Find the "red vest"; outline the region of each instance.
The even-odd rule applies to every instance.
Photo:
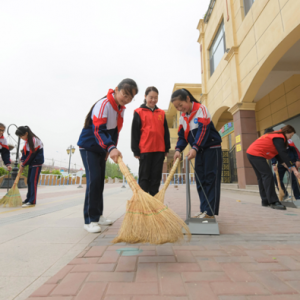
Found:
[[[252,143],[247,150],[247,153],[251,155],[256,156],[263,157],[267,159],[271,159],[278,155],[278,152],[276,148],[273,143],[273,139],[276,138],[283,138],[285,142],[287,140],[283,134],[265,134]]]
[[[164,127],[165,112],[160,109],[156,109],[152,112],[150,109],[144,108],[139,108],[134,111],[139,114],[141,121],[141,133],[139,145],[140,153],[157,152],[165,152],[165,145],[164,136],[165,132]]]

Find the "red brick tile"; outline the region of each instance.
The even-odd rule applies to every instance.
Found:
[[[254,281],[256,280],[237,263],[223,263],[221,266],[229,277],[234,281],[237,282],[249,282]]]
[[[280,271],[278,272],[273,272],[273,274],[274,274],[282,280],[285,281],[294,281],[300,280],[300,271]]]
[[[102,282],[132,282],[134,281],[135,273],[133,272],[91,272],[86,281],[89,282],[95,281]]]
[[[173,256],[174,254],[173,248],[170,246],[157,246],[156,249],[157,255],[163,256],[167,256],[169,255]]]
[[[102,256],[98,261],[100,263],[117,263],[118,260],[120,255],[118,252],[114,251],[105,251]]]
[[[58,285],[55,284],[45,284],[43,285],[39,288],[32,294],[31,295],[30,297],[37,297],[48,296],[53,289]]]
[[[138,256],[155,256],[156,255],[156,251],[154,250],[143,250],[143,252],[139,253]]]
[[[72,296],[68,297],[63,297],[57,296],[59,297],[31,297],[26,300],[73,300],[73,297]]]
[[[150,283],[134,282],[132,283],[109,283],[106,295],[158,295],[159,291],[157,283]]]
[[[224,281],[230,281],[230,278],[223,272],[182,272],[182,277],[184,282],[205,282]]]
[[[195,251],[201,251],[206,250],[206,247],[193,245],[182,245],[180,246],[173,246],[173,250],[175,251],[176,250],[180,250]]]
[[[295,290],[299,293],[300,293],[300,281],[288,281],[287,284],[289,285]],[[300,300],[300,296],[299,294],[299,298]]]
[[[182,250],[175,250],[175,256],[178,262],[187,263],[191,263],[196,262],[196,261],[195,257],[191,254],[191,251],[184,250],[180,251]]]
[[[248,297],[244,296],[219,296],[219,300],[248,300]]]
[[[243,269],[247,271],[287,271],[288,269],[288,268],[278,263],[242,263],[240,264]]]
[[[93,264],[97,263],[97,262],[99,258],[88,258],[82,257],[84,258],[76,258],[72,260],[69,264],[69,265],[73,265],[88,264]]]
[[[261,263],[276,263],[276,259],[275,261],[272,256],[269,256],[262,253],[262,251],[250,250],[246,250],[248,251],[245,251],[249,256],[254,258],[256,262]]]
[[[102,256],[102,255],[106,249],[108,247],[106,246],[93,246],[85,255],[85,257],[98,257]]]
[[[220,264],[216,262],[207,260],[208,261],[199,261],[198,259],[198,263],[200,266],[202,271],[205,272],[223,272],[223,270]]]
[[[235,256],[237,257],[231,256],[227,256],[229,257],[214,257],[214,259],[216,262],[223,263],[248,263],[255,262],[255,259],[253,257],[247,256]]]
[[[164,295],[170,295],[183,296],[187,294],[180,273],[170,272],[163,272],[160,274],[160,278],[162,293]]]
[[[196,263],[159,263],[159,270],[162,272],[182,272],[197,271],[201,271],[199,265]]]
[[[85,250],[83,251],[75,257],[80,258],[82,257],[86,254],[87,250]]]
[[[58,295],[64,296],[76,295],[82,284],[86,278],[88,274],[86,273],[69,273],[57,286],[53,291],[52,290],[51,296]]]
[[[104,294],[107,283],[102,283],[96,282],[98,283],[93,283],[89,282],[84,284],[81,289],[77,296],[76,296],[74,300],[100,300],[103,295]]]
[[[300,270],[300,262],[297,261],[290,257],[286,256],[278,256],[277,259],[278,262],[282,265],[293,271]]]
[[[143,264],[138,264],[137,269],[135,282],[158,282],[158,274],[157,270],[158,268],[157,264],[153,263],[141,263]]]
[[[291,249],[287,250],[263,250],[262,252],[267,255],[274,256],[287,256],[300,254],[295,250]]]
[[[148,251],[149,250],[156,250],[156,246],[140,246],[139,249],[142,250]]]
[[[150,257],[139,257],[139,263],[171,263],[176,262],[176,260],[174,256],[152,256]]]
[[[188,292],[190,300],[214,300],[219,300],[218,298],[213,292],[209,284],[207,283],[201,283],[197,282],[199,283],[187,283],[186,285]]]
[[[228,256],[228,255],[225,251],[221,250],[205,250],[203,251],[192,251],[192,255],[197,257],[198,256],[212,257],[219,256]]]
[[[220,247],[222,251],[223,250],[228,254],[231,256],[247,256],[246,252],[241,249],[240,247],[233,245],[224,245],[220,246]]]
[[[280,279],[270,272],[266,271],[261,271],[263,272],[253,272],[253,274],[258,280],[261,283],[273,294],[296,294],[297,292],[286,284],[280,280]]]
[[[182,296],[148,296],[142,295],[144,296],[135,296],[131,299],[134,300],[189,300],[188,297]]]
[[[260,295],[269,294],[268,290],[265,289],[261,284],[254,282],[249,283],[239,282],[211,282],[210,285],[215,294],[220,295]]]
[[[66,266],[62,269],[55,275],[46,282],[46,284],[55,283],[55,284],[57,283],[65,277],[74,267],[74,265],[68,265]]]
[[[120,257],[116,268],[116,271],[122,272],[126,272],[135,271],[136,269],[136,267],[137,257],[123,256],[125,257]]]
[[[250,296],[246,299],[249,300],[299,300],[299,295],[272,295],[268,296]]]
[[[85,272],[110,272],[114,271],[116,265],[114,264],[86,264],[84,265],[80,265],[74,266],[74,267],[71,271],[71,273],[76,272],[74,273]]]
[[[127,296],[121,295],[119,296],[107,296],[103,299],[106,300],[131,300],[131,296]]]

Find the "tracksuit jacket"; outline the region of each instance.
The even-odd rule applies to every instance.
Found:
[[[2,159],[5,165],[8,166],[11,164],[10,158],[10,154],[8,144],[6,138],[2,135],[0,138],[0,151]]]
[[[33,140],[35,151],[36,152],[32,152],[30,149],[28,141],[26,141],[22,151],[22,158],[21,156],[22,167],[24,167],[28,165],[31,167],[35,167],[40,166],[44,163],[44,152],[43,145],[42,141],[37,138],[34,137]]]

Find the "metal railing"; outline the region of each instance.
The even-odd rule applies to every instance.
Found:
[[[186,174],[182,173],[175,173],[170,183],[171,186],[171,184],[175,185],[184,184],[186,183]],[[190,184],[196,184],[196,180],[194,174],[195,173],[189,173],[189,180]],[[163,173],[162,176],[161,184],[164,184],[169,174],[170,173]]]
[[[82,181],[82,176],[74,176],[76,177],[67,176],[65,177],[61,175],[45,174],[41,174],[39,180],[38,185],[58,186],[65,185],[75,185],[79,184],[81,187]]]

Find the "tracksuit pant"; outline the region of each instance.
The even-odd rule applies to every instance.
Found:
[[[146,192],[153,196],[158,193],[161,180],[162,176],[163,163],[165,158],[165,152],[153,152],[151,153],[143,153],[140,155],[139,166],[139,184],[142,189]]]
[[[213,215],[218,215],[219,211],[220,197],[221,181],[222,161],[222,157],[221,148],[208,148],[201,151],[200,149],[198,152],[195,161],[195,173],[197,174],[196,179],[197,189],[200,199],[200,210],[203,214],[206,211],[208,215],[213,216]],[[202,188],[200,184],[199,179],[202,185]],[[208,198],[205,197],[204,192]]]
[[[89,224],[92,222],[98,222],[103,212],[103,194],[105,178],[105,166],[106,168],[105,154],[93,152],[82,149],[80,149],[80,152],[82,159],[86,172],[86,190],[84,206],[84,218],[85,224]]]
[[[283,165],[278,165],[278,173],[281,187],[287,197],[288,195],[288,193],[283,182],[283,179],[285,174],[287,170]],[[292,176],[292,186],[293,192],[295,199],[300,200],[300,192],[299,187],[297,183],[297,179],[294,174],[293,172],[289,174]],[[274,179],[276,187],[278,188],[277,177],[276,179],[276,174],[274,174]]]
[[[275,204],[273,203],[279,202],[279,200],[275,190],[275,185],[273,177],[273,174],[271,169],[265,158],[251,155],[247,153],[247,155],[248,159],[254,170],[255,171],[258,182],[260,195],[262,200],[262,205]]]
[[[29,166],[28,173],[27,182],[28,190],[26,198],[24,202],[26,203],[28,202],[32,204],[36,204],[37,193],[37,189],[39,177],[41,170],[42,166]]]

